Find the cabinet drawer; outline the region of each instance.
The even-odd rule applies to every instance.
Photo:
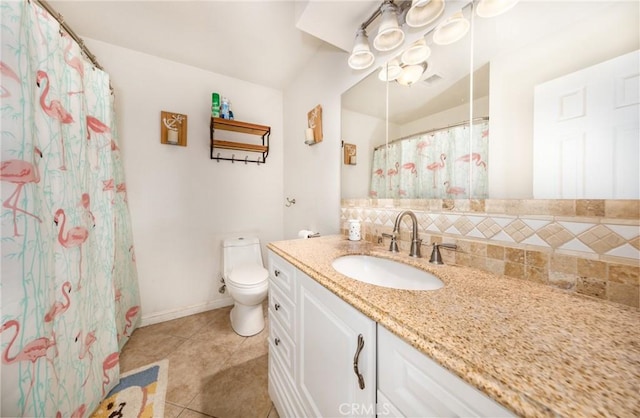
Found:
[[[404,416],[418,416],[513,417],[512,413],[460,378],[382,327],[378,325],[378,388]]]
[[[269,348],[270,356],[273,355],[279,359],[290,379],[293,379],[294,374],[295,356],[295,345],[287,333],[280,325],[279,321],[270,321],[270,335]]]
[[[290,264],[274,253],[269,250],[268,258],[270,282],[278,286],[291,301],[295,302],[295,288],[294,284],[295,276],[295,268]]]
[[[269,381],[268,385],[270,397],[276,406],[278,413],[281,417],[298,417],[303,416],[303,410],[301,405],[301,401],[297,398],[297,392],[293,389],[294,383],[284,370],[282,365],[277,356],[269,356]]]
[[[288,297],[287,298],[278,286],[270,286],[269,291],[269,317],[277,321],[292,340],[295,340],[294,330],[295,332],[295,307]]]

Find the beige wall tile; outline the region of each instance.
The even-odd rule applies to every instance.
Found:
[[[493,259],[500,260],[504,260],[505,254],[505,247],[497,245],[489,244],[487,246],[487,257]]]
[[[549,254],[537,251],[533,251],[525,250],[525,264],[528,266],[535,267],[535,268],[547,270],[549,265]]]
[[[607,264],[603,262],[599,261],[584,259],[577,259],[577,272],[579,276],[585,277],[598,278],[606,281],[607,275],[606,270]]]
[[[486,257],[487,253],[487,244],[483,242],[470,241],[470,253],[474,255],[475,256],[479,256]]]
[[[505,262],[504,274],[510,277],[518,278],[522,279],[525,278],[524,264],[509,262]]]
[[[471,212],[478,212],[482,213],[485,212],[485,200],[483,199],[473,199],[471,200],[470,201],[470,208]]]
[[[530,281],[541,283],[548,283],[548,273],[546,269],[540,269],[532,266],[526,265],[525,268],[525,278]]]
[[[578,277],[574,274],[565,273],[561,272],[549,272],[549,281],[548,283],[552,286],[562,289],[569,290],[575,290],[576,285]]]
[[[602,299],[606,299],[606,281],[598,279],[579,277],[576,284],[576,292],[584,295],[591,296]]]
[[[505,263],[501,258],[500,260],[496,259],[487,258],[485,262],[486,262],[486,270],[494,274],[500,275],[504,275],[505,273]]]
[[[637,285],[632,285],[610,282],[608,287],[607,294],[607,299],[613,302],[620,303],[629,306],[636,307],[636,308],[640,307],[640,287]]]
[[[636,266],[632,266],[615,264],[609,264],[609,281],[617,283],[639,286],[640,284],[640,267]]]
[[[636,219],[640,218],[640,200],[606,200],[605,203],[605,216],[609,218]]]
[[[525,262],[525,251],[521,249],[507,247],[506,249],[505,247],[505,261],[512,263],[524,264]]]
[[[596,217],[605,217],[605,200],[576,200],[576,215],[580,217],[581,216]]]
[[[572,274],[574,275],[577,274],[577,267],[578,259],[577,257],[554,253],[550,258],[550,271],[552,272]]]

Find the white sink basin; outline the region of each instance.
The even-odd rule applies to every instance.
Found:
[[[332,267],[341,274],[356,280],[379,286],[397,289],[416,290],[435,290],[444,286],[444,283],[437,277],[427,272],[405,264],[391,260],[364,255],[350,255],[336,258],[332,263]]]

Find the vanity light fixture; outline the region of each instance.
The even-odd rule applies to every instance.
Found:
[[[378,30],[378,33],[374,39],[374,48],[380,51],[390,51],[400,46],[404,40],[405,35],[398,22],[398,9],[396,5],[389,0],[385,0],[380,9],[382,17],[381,18],[381,23]]]
[[[383,66],[378,74],[378,78],[382,81],[392,81],[397,79],[401,74],[403,70],[398,60],[397,59],[393,59]]]
[[[430,57],[431,51],[429,47],[427,46],[426,39],[423,37],[416,41],[406,50],[402,53],[401,58],[402,63],[406,65],[415,65],[425,61]]]
[[[497,16],[506,12],[512,8],[517,4],[519,0],[480,0],[476,8],[476,12],[478,16],[485,18],[493,17]]]
[[[370,49],[366,32],[364,26],[358,30],[355,43],[351,55],[349,56],[348,63],[351,68],[358,70],[367,68],[373,64],[374,60],[374,56]]]
[[[445,0],[413,0],[411,6],[406,15],[406,22],[408,26],[416,28],[425,26],[434,21],[443,13],[445,6]]]
[[[402,72],[398,78],[394,81],[403,86],[409,86],[418,81],[427,68],[427,62],[423,62],[415,65],[410,65],[403,67]]]
[[[470,29],[470,23],[463,15],[461,11],[454,14],[446,20],[439,24],[436,28],[433,35],[433,42],[438,45],[449,45],[463,38]]]

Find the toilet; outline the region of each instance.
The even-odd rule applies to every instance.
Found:
[[[263,265],[260,243],[258,237],[240,237],[223,241],[223,275],[226,287],[234,301],[234,306],[231,311],[230,316],[231,324],[234,331],[241,336],[250,336],[259,333],[265,326],[262,304],[267,295],[268,285],[268,272]]]

